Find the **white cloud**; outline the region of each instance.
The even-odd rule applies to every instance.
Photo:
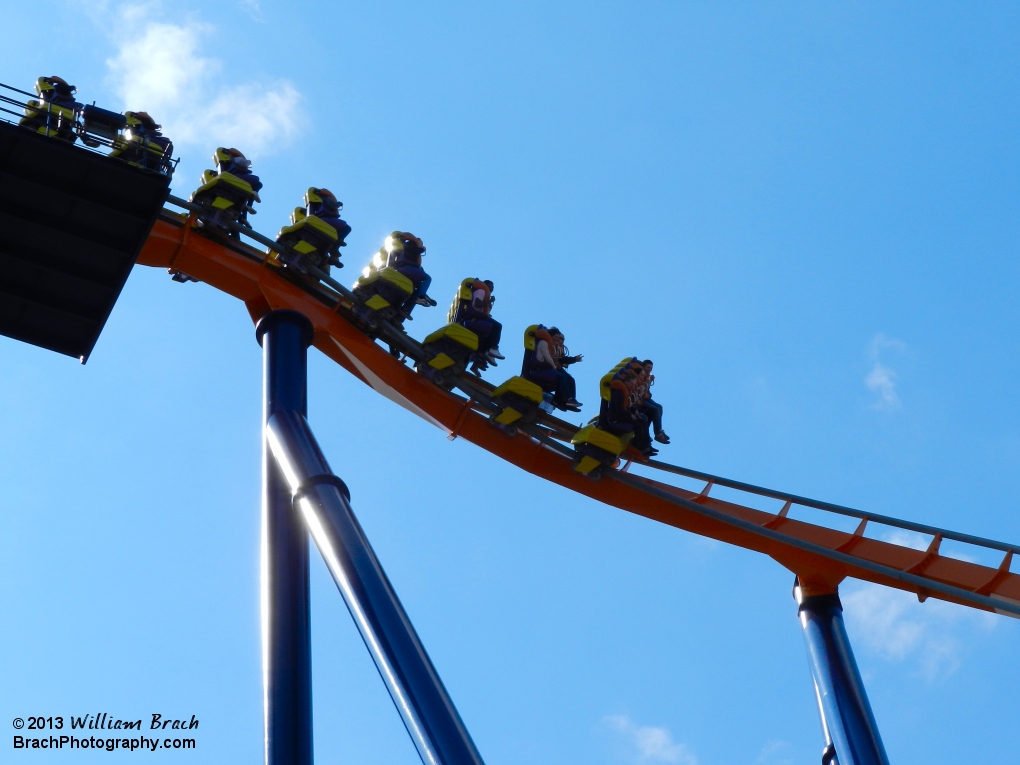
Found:
[[[115,11],[103,11],[98,18],[106,17],[117,54],[106,61],[111,84],[125,109],[148,111],[164,128],[164,133],[177,145],[195,145],[210,149],[216,145],[236,146],[248,155],[264,153],[295,138],[301,123],[298,107],[302,96],[290,81],[262,82],[253,80],[229,87],[223,84],[225,67],[233,66],[203,53],[216,28],[191,18],[180,22],[161,21],[153,5],[122,5]]]
[[[931,538],[924,535],[918,532],[902,529],[894,529],[882,535],[882,539],[892,544],[917,550],[927,550],[930,544]]]
[[[995,615],[976,611],[933,599],[921,605],[913,594],[868,583],[840,595],[851,636],[867,651],[888,662],[900,663],[910,660],[918,674],[931,683],[956,671],[962,660],[966,632],[977,628],[986,631],[994,628],[997,621]]]
[[[896,388],[898,376],[895,370],[883,363],[882,358],[883,353],[892,350],[901,352],[906,350],[906,345],[901,341],[889,337],[878,332],[869,344],[867,350],[867,355],[872,367],[864,380],[866,388],[876,396],[871,408],[888,410],[898,408],[900,404],[900,400]]]
[[[873,408],[886,409],[899,407],[900,401],[895,389],[897,376],[895,371],[885,366],[879,362],[875,362],[872,369],[865,379],[865,385],[870,392],[877,394],[877,400],[873,403]]]
[[[901,529],[895,529],[879,536],[883,540],[904,547],[925,551],[929,548],[932,538],[917,532]],[[938,552],[940,556],[952,558],[972,563],[980,563],[980,559],[971,554],[964,552],[960,549],[965,544],[952,541],[943,540]]]
[[[686,744],[674,742],[668,728],[639,725],[626,715],[611,715],[603,719],[607,725],[625,736],[633,747],[637,760],[644,762],[657,762],[676,763],[680,765],[698,765],[698,759]]]
[[[240,0],[240,6],[252,19],[261,23],[264,23],[261,6],[259,0]]]

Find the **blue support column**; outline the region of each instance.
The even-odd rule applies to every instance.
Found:
[[[309,562],[308,535],[302,519],[294,510],[291,490],[271,453],[265,437],[269,420],[277,412],[287,410],[307,413],[306,370],[307,349],[313,339],[313,327],[306,317],[294,311],[276,311],[261,319],[256,328],[256,335],[263,349],[264,394],[262,467],[263,483],[262,508],[261,585],[265,755],[265,765],[313,765],[312,733]]]
[[[803,631],[826,743],[822,759],[823,765],[890,765],[881,739],[852,650],[844,624],[842,608],[838,593],[803,596],[799,582],[795,585],[794,594],[799,606],[798,612]]]

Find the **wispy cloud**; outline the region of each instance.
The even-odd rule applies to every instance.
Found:
[[[880,536],[883,540],[896,545],[918,550],[926,550],[929,546],[931,538],[920,533],[903,529],[893,529]]]
[[[603,718],[606,725],[625,736],[637,760],[644,762],[657,762],[674,763],[678,765],[698,765],[698,759],[686,744],[674,742],[670,731],[663,727],[640,725],[625,715],[613,715]]]
[[[104,19],[117,54],[106,61],[110,83],[126,109],[147,111],[164,126],[164,132],[178,145],[233,145],[248,153],[264,153],[297,137],[301,120],[298,112],[301,95],[290,81],[261,82],[255,79],[228,86],[224,81],[228,75],[237,76],[224,61],[204,53],[216,29],[194,18],[177,21],[162,20],[157,6],[151,5],[125,5],[98,13],[97,21]]]
[[[240,6],[252,19],[261,23],[264,23],[261,6],[259,0],[240,0]]]
[[[864,380],[865,385],[869,392],[876,395],[871,408],[886,410],[898,408],[900,404],[900,399],[896,389],[898,373],[882,360],[891,351],[906,351],[906,345],[901,341],[888,337],[881,333],[877,333],[868,345],[867,354],[871,368]]]
[[[894,370],[876,361],[865,379],[865,384],[868,390],[878,396],[873,404],[873,408],[884,409],[890,409],[900,406],[900,401],[896,389],[897,374]]]
[[[915,671],[927,681],[934,682],[955,672],[963,658],[965,632],[992,630],[997,622],[995,615],[976,612],[934,599],[920,605],[912,594],[867,583],[841,594],[849,630],[865,650],[885,661],[896,663],[914,663]]]

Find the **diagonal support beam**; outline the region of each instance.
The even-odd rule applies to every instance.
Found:
[[[424,765],[483,765],[482,759],[350,506],[349,493],[341,480],[334,476],[301,412],[294,410],[277,410],[267,423],[267,442],[294,497],[299,512],[344,599]]]

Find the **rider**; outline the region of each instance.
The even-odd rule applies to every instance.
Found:
[[[40,78],[38,88],[40,97],[45,101],[67,108],[72,108],[78,105],[74,98],[76,87],[67,83],[64,79],[57,76]]]
[[[217,147],[214,156],[217,166],[217,171],[220,175],[227,173],[248,184],[254,193],[254,201],[261,201],[258,195],[263,186],[258,176],[251,173],[251,162],[236,148]],[[250,228],[247,217],[251,202],[247,202],[238,215],[237,222]],[[240,233],[233,229],[227,236],[240,240]]]
[[[653,427],[655,441],[665,444],[670,444],[670,439],[664,431],[662,426],[663,406],[652,399],[650,389],[655,379],[653,373],[653,361],[645,359],[642,363],[641,384],[639,393],[638,410],[649,419]]]
[[[647,457],[658,453],[652,448],[648,433],[648,419],[636,410],[633,405],[638,386],[637,376],[633,370],[625,367],[614,376],[610,384],[610,399],[602,405],[597,426],[601,429],[616,435],[623,435],[633,433],[632,445]]]
[[[155,123],[154,119],[146,112],[137,112],[127,111],[124,114],[128,124],[123,139],[116,140],[111,155],[142,166],[149,169],[164,171],[164,159],[167,155],[167,150],[172,144],[161,132],[162,126]]]
[[[422,269],[422,258],[426,250],[422,240],[409,232],[394,231],[391,237],[391,248],[388,254],[387,266],[393,268],[411,281],[414,286],[413,291],[401,306],[401,310],[405,316],[409,317],[414,305],[435,306],[437,302],[426,294],[431,282],[431,277]]]
[[[552,388],[554,397],[553,402],[558,408],[568,411],[580,411],[582,404],[576,400],[576,381],[565,369],[570,364],[580,362],[584,356],[565,356],[564,335],[555,326],[545,331],[540,330],[535,333],[536,343],[535,350],[531,358],[531,363],[522,370],[522,376],[546,389]]]
[[[345,239],[352,229],[339,215],[342,205],[328,189],[309,187],[304,196],[305,208],[297,207],[291,215],[291,225],[283,227],[275,240],[284,250],[271,256],[274,261],[280,261],[302,273],[308,274],[310,267],[324,270],[327,274],[330,265],[343,268],[338,248],[346,246]]]
[[[501,338],[502,324],[491,317],[491,310],[495,299],[492,295],[493,287],[493,282],[489,280],[476,280],[472,287],[472,298],[462,311],[458,321],[463,326],[476,334],[479,339],[478,353],[484,354],[487,363],[496,366],[496,361],[506,358],[499,352],[498,346]]]
[[[336,230],[338,237],[338,246],[346,246],[345,237],[349,235],[352,229],[340,216],[343,205],[332,192],[324,188],[314,190],[321,201],[309,201],[306,211],[309,216],[315,216]]]
[[[30,101],[25,111],[27,116],[21,120],[19,124],[33,128],[49,136],[54,135],[73,143],[76,137],[74,129],[74,114],[82,108],[82,104],[75,101],[76,87],[67,83],[64,79],[57,76],[43,77],[38,78],[35,84],[35,90],[41,102]]]
[[[217,169],[219,173],[228,173],[248,183],[256,193],[262,189],[263,185],[258,176],[251,173],[251,162],[236,148],[221,148],[217,149],[215,156],[217,163]]]

